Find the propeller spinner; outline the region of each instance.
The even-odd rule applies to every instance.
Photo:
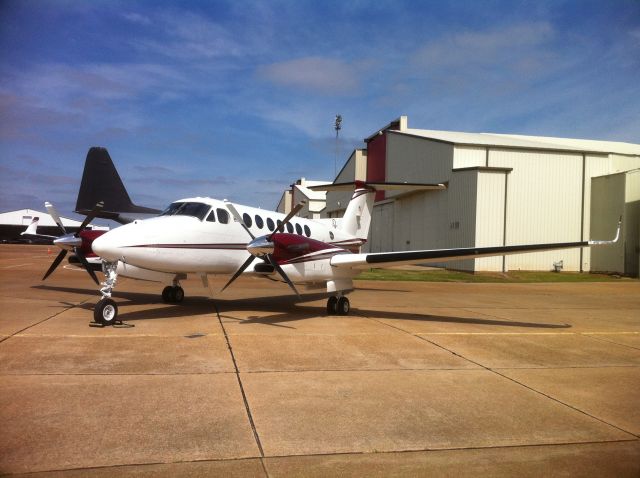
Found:
[[[271,234],[255,238],[246,226],[235,207],[229,202],[224,203],[236,221],[242,225],[252,239],[252,241],[247,245],[247,249],[250,255],[247,259],[233,275],[227,283],[221,290],[222,292],[229,286],[246,270],[256,257],[271,265],[299,298],[300,296],[295,286],[275,259],[273,253],[276,247],[277,236],[275,234],[283,231],[286,225],[303,207],[305,203],[298,203],[290,212]]]
[[[54,206],[50,203],[46,201],[45,207],[62,232],[64,234],[56,239],[52,242],[62,250],[56,257],[42,279],[43,281],[55,270],[65,257],[69,251],[73,251],[96,284],[99,284],[98,278],[88,262],[82,250],[83,239],[80,234],[96,216],[103,207],[103,202],[98,202],[90,213],[82,223],[77,232],[73,233],[67,233],[60,218]]]

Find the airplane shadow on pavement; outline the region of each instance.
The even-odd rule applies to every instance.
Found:
[[[204,296],[189,296],[180,304],[165,304],[158,294],[121,291],[117,291],[112,295],[116,299],[130,301],[137,305],[152,304],[162,304],[163,307],[128,312],[126,309],[127,303],[119,302],[120,309],[119,320],[126,321],[161,319],[189,316],[217,314],[223,319],[234,320],[241,324],[260,324],[292,328],[283,324],[304,320],[326,315],[326,307],[317,305],[308,305],[304,303],[327,299],[328,294],[324,293],[303,295],[301,300],[294,296],[274,296],[236,299],[214,299]],[[571,324],[536,323],[468,317],[447,316],[391,311],[369,310],[353,306],[350,316],[363,318],[378,317],[389,319],[496,326],[552,329],[571,328]],[[96,295],[94,290],[55,286],[37,285],[34,289],[72,293]],[[257,311],[274,312],[272,315],[243,318],[234,317],[232,312],[239,311]],[[92,312],[95,302],[87,302],[77,306]],[[65,305],[73,305],[65,301]]]

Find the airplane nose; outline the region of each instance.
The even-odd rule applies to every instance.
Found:
[[[95,254],[103,259],[111,261],[116,260],[118,257],[117,248],[114,243],[113,238],[114,237],[110,237],[111,231],[109,231],[94,240],[91,245],[92,249]]]

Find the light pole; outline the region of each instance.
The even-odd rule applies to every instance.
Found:
[[[337,173],[337,160],[339,152],[339,131],[341,130],[342,116],[338,114],[338,115],[335,116],[334,128],[336,132],[335,156],[334,159],[334,178],[336,177]]]

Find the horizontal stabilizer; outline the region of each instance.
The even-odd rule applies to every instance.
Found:
[[[391,190],[410,191],[433,190],[440,190],[448,188],[446,183],[418,183],[396,182],[373,182],[355,181],[353,182],[337,183],[314,186],[309,187],[308,189],[319,191],[349,191],[363,188],[373,190]]]

